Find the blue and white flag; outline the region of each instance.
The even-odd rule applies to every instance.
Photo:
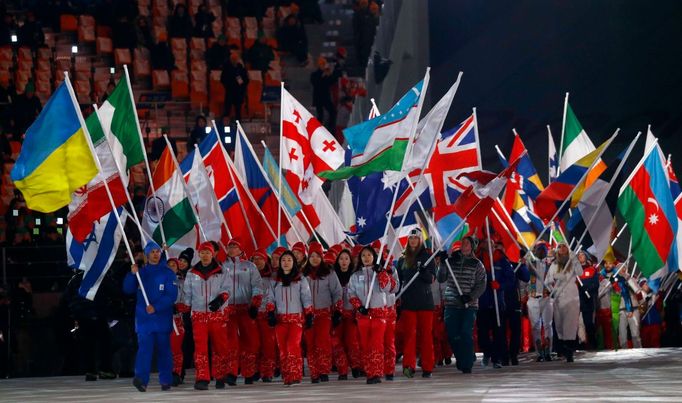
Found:
[[[73,269],[83,270],[84,274],[82,282],[78,291],[80,296],[93,301],[100,284],[116,255],[122,235],[113,211],[94,222],[91,232],[82,243],[75,240],[69,230],[66,236],[67,264]],[[123,208],[119,207],[122,223],[124,224],[128,214]]]

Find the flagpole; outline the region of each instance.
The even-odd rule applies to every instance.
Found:
[[[132,214],[133,219],[139,230],[141,238],[143,244],[147,244],[147,239],[140,222],[134,205],[128,191],[128,184],[124,185],[126,197]],[[113,159],[120,177],[122,181],[125,176],[125,173],[121,167],[115,155]],[[101,126],[101,120],[99,114],[99,109],[96,104],[93,104],[94,111]],[[113,154],[113,150],[109,141],[108,137],[105,132],[105,141],[110,152]]]
[[[260,161],[257,159],[256,154],[250,142],[239,121],[237,121],[237,126],[238,134],[244,138],[246,145],[262,175],[275,195],[279,205],[279,209],[284,211],[287,219],[290,223],[297,237],[301,242],[305,242],[299,232],[294,226],[291,218],[286,208],[282,202],[281,195],[275,188],[275,187],[271,182]],[[278,211],[278,227],[277,234],[278,236],[277,245],[281,246],[279,238],[281,235],[281,224],[280,220],[282,211]],[[281,191],[281,182],[279,185],[279,191]],[[241,138],[240,143],[241,145]]]
[[[102,166],[91,139],[90,134],[81,112],[79,104],[78,104],[68,75],[68,71],[65,71],[65,83],[78,118],[83,131],[84,136],[92,154],[95,163],[99,173],[102,173]],[[108,184],[105,177],[103,183],[105,189],[120,231],[130,259],[132,264],[135,265],[135,259],[125,232],[124,226],[120,217]],[[149,307],[150,303],[143,285],[139,272],[136,272],[135,275],[138,281],[139,286],[146,304]]]
[[[407,182],[412,191],[409,197],[409,201],[406,203],[407,207],[407,211],[403,214],[399,225],[395,233],[398,234],[404,225],[406,219],[410,208],[413,203],[415,198],[419,199],[416,195],[416,187],[412,185],[410,178],[409,173],[406,173],[404,178]],[[424,179],[426,167],[427,166],[439,141],[440,134],[438,134],[435,141],[431,144],[426,158],[425,158],[419,171],[419,175],[415,183],[417,185]],[[453,85],[455,91],[450,99],[450,105],[448,105],[448,110],[449,110],[452,100],[457,91],[463,73],[460,70],[456,81]],[[393,250],[398,239],[397,234],[394,238],[389,250]],[[438,128],[437,133],[441,132],[444,121],[441,121],[440,127]],[[396,185],[396,191],[399,189],[401,180],[399,180]],[[417,115],[417,126],[414,131],[418,130],[419,115]],[[389,264],[389,259],[387,259],[384,268],[387,268]],[[388,213],[393,214],[393,206]],[[390,217],[387,223],[387,225],[390,225]],[[419,201],[420,207],[423,209],[421,205],[421,201]],[[479,162],[480,160],[480,149],[479,151]]]
[[[563,112],[562,127],[561,132],[560,147],[558,151],[557,171],[557,175],[561,173],[561,160],[563,156],[563,149],[565,129],[566,119],[567,108],[568,104],[569,92],[566,92],[564,105]]]
[[[312,233],[314,237],[319,243],[319,239],[313,227],[303,209],[302,207],[297,214],[300,213],[304,220],[305,221],[304,226],[307,224],[306,230],[310,229],[311,235]],[[295,232],[298,239],[302,242],[307,242],[298,231],[295,227],[293,220],[293,215],[290,219],[291,225]],[[269,150],[265,142],[261,139],[261,145],[265,148],[263,149]],[[282,181],[281,171],[280,167],[280,175],[279,177]],[[267,175],[264,176],[269,180]],[[278,196],[282,197],[281,194]],[[273,188],[274,190],[274,185]]]
[[[161,211],[156,195],[156,191],[151,170],[143,137],[141,131],[135,101],[132,92],[132,88],[127,67],[124,63],[124,69],[126,82],[135,118],[135,121],[139,138],[146,169],[150,184],[150,189],[152,190],[152,194],[157,212]],[[159,221],[159,226],[163,244],[166,248],[166,238],[162,220],[161,218]]]
[[[488,247],[488,252],[490,261],[490,265],[492,281],[494,282],[496,281],[494,265],[493,260],[492,242],[490,228],[489,223],[489,219],[487,216],[485,220],[486,222],[487,239]],[[497,289],[493,288],[493,294],[495,306],[497,325],[499,327],[501,326],[499,309],[498,302],[498,296]]]
[[[553,145],[553,137],[552,137],[550,125],[549,124],[545,127],[547,127],[548,133],[548,154],[547,158],[548,170],[548,179],[547,183],[548,185],[552,183],[552,175],[550,151],[551,151],[550,145]]]
[[[279,178],[278,185],[278,194],[281,195],[282,193],[282,157],[283,135],[283,115],[280,110],[279,145],[279,159],[278,174]],[[282,210],[278,211],[277,232],[277,245],[281,247],[281,240],[280,242],[281,234],[281,211]],[[280,85],[280,100],[284,99],[283,98],[284,92],[284,81],[282,81]],[[297,235],[300,240],[300,234],[297,233]],[[294,226],[293,221],[291,224],[293,228]],[[315,229],[312,229],[313,234]]]
[[[232,238],[232,236],[223,214],[220,210],[219,203],[216,196],[215,191],[212,191],[210,197],[212,197],[214,202],[213,204],[218,207],[218,211],[215,212],[221,220],[221,224],[225,230],[229,238]],[[203,162],[203,157],[201,157],[201,166],[199,170],[204,180],[208,183],[210,183],[210,179],[207,174],[205,166]],[[200,154],[201,156],[198,144],[194,144],[195,152]]]
[[[173,150],[170,142],[166,134],[164,134],[163,137],[165,141],[172,159],[175,168],[177,172],[180,176],[186,196],[190,202],[192,206],[192,211],[195,218],[201,234],[205,241],[209,241],[206,235],[198,214],[195,203],[193,202],[189,186],[185,180]]]
[[[626,221],[624,224],[617,234],[615,238],[611,242],[610,246],[612,247],[614,246],[616,242],[627,227],[628,225]]]
[[[477,109],[475,106],[473,109],[472,107],[474,119],[474,128],[476,140],[476,148],[477,152],[478,168],[479,170],[482,169],[482,161],[481,156],[480,143],[479,138],[480,140],[477,113]]]

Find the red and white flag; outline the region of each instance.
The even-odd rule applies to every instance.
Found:
[[[325,206],[325,211],[330,209],[328,200],[319,200],[327,197],[321,189],[325,179],[318,177],[319,172],[335,170],[344,163],[344,149],[327,129],[286,90],[282,88],[281,113],[282,137],[281,145],[281,168],[290,187],[298,197],[303,207],[303,211],[310,222],[309,226],[301,216],[301,212],[293,219],[300,222],[294,224],[299,230],[306,229],[305,233],[310,233],[310,226],[322,234],[327,242],[334,243],[340,236],[343,240],[343,229],[338,220],[330,219],[320,220],[315,207]],[[328,213],[337,214],[332,211],[326,211],[324,216]],[[326,228],[319,228],[322,224]]]

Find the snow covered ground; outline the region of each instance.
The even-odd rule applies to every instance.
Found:
[[[324,401],[358,401],[363,400],[401,402],[438,401],[442,402],[463,401],[509,402],[590,401],[611,401],[628,402],[663,401],[682,402],[682,349],[637,349],[614,352],[579,352],[573,365],[558,361],[547,363],[534,363],[532,355],[524,355],[518,367],[505,367],[501,369],[482,368],[478,359],[472,375],[463,375],[452,366],[436,368],[432,379],[422,379],[420,370],[412,380],[403,377],[397,365],[395,381],[375,385],[366,385],[364,379],[337,381],[333,374],[329,383],[312,385],[307,377],[302,384],[288,388],[283,386],[279,379],[271,384],[240,385],[223,390],[212,389],[202,392],[193,390],[193,372],[189,373],[185,384],[168,392],[162,392],[154,375],[147,393],[140,393],[133,388],[130,378],[107,381],[86,382],[80,377],[25,378],[0,380],[0,402],[79,402],[83,401],[120,402],[152,401],[157,402],[252,401],[266,402],[283,401],[313,402]]]

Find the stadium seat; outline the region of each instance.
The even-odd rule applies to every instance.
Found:
[[[172,73],[171,87],[171,91],[172,97],[177,98],[187,98],[189,95],[189,77],[187,71],[174,70]]]
[[[261,101],[261,96],[263,88],[263,80],[261,71],[257,70],[248,70],[249,81],[247,88],[247,107],[248,115],[253,118],[254,117],[263,118],[265,115],[265,109],[263,104]]]
[[[168,73],[166,70],[152,70],[152,78],[153,88],[157,90],[160,89],[168,89],[170,86],[170,81]]]
[[[136,48],[134,51],[134,59],[133,70],[135,78],[143,77],[147,77],[151,75],[151,71],[150,54],[149,50],[145,48]]]
[[[94,17],[87,15],[81,15],[79,18],[78,33],[78,37],[80,42],[94,42],[96,37],[95,33],[96,25]]]
[[[96,49],[97,53],[112,53],[113,51],[113,44],[112,39],[108,37],[98,36],[96,40]]]
[[[126,48],[118,48],[113,51],[115,52],[114,53],[115,63],[117,66],[128,65],[132,64],[132,57],[130,51],[130,49]]]
[[[76,16],[69,14],[64,14],[60,16],[60,29],[62,32],[77,31],[78,29],[78,21]]]

